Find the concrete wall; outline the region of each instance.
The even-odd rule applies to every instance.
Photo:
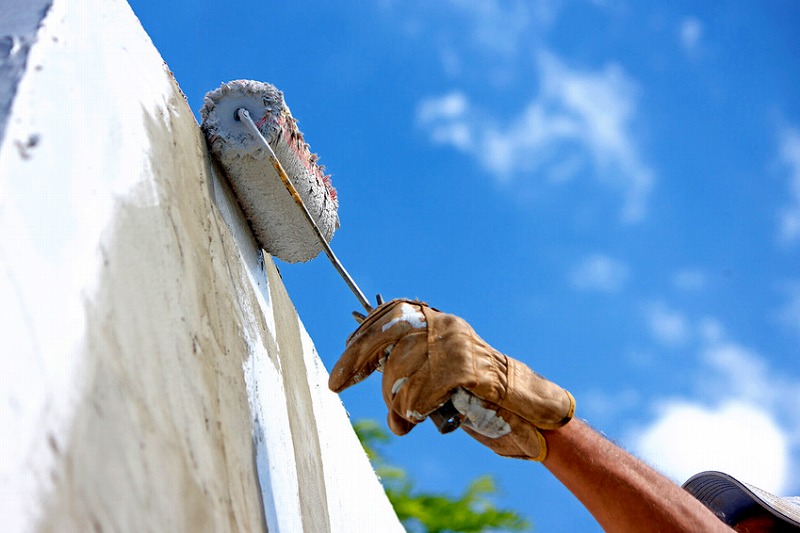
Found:
[[[0,15],[13,11],[20,17],[5,18],[0,43],[12,43],[0,58],[0,157],[0,530],[11,531],[388,531],[402,530],[349,424],[340,400],[326,389],[327,375],[269,256],[262,258],[231,192],[210,161],[199,128],[174,79],[126,3],[120,0],[63,0],[23,2],[0,0]]]

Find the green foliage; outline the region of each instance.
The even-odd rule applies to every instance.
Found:
[[[497,493],[496,485],[490,476],[482,476],[472,481],[460,496],[454,498],[447,495],[430,493],[417,490],[404,469],[386,464],[377,447],[390,442],[390,436],[373,420],[363,420],[355,423],[354,428],[377,473],[381,479],[387,494],[398,516],[408,531],[423,533],[443,533],[448,532],[471,533],[494,531],[522,531],[530,528],[529,522],[513,511],[496,508],[491,501],[491,496]]]

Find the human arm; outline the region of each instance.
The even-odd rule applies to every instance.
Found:
[[[548,452],[543,464],[592,514],[605,531],[633,532],[637,531],[732,532],[729,528],[701,503],[678,485],[596,432],[580,419],[573,419],[570,423],[557,430],[542,432],[546,440]]]
[[[415,301],[399,300],[384,304],[371,314],[348,340],[346,350],[331,372],[329,387],[338,392],[364,379],[376,370],[383,372],[383,396],[389,410],[388,423],[394,433],[404,435],[449,398],[464,418],[463,427],[468,434],[500,455],[544,461],[544,465],[585,505],[603,527],[611,531],[730,531],[709,511],[682,489],[634,457],[596,433],[581,421],[572,419],[575,407],[574,399],[568,392],[534,372],[524,364],[502,354],[480,339],[466,322]]]

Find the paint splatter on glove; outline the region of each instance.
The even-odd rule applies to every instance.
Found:
[[[463,417],[462,426],[467,433],[500,455],[542,461],[546,455],[546,443],[538,429],[556,429],[567,423],[574,415],[575,401],[570,393],[539,375],[523,364],[495,350],[479,337],[463,319],[441,312],[418,301],[398,299],[386,303],[375,309],[348,339],[346,350],[331,372],[329,387],[337,393],[369,376],[375,369],[383,372],[382,392],[389,411],[388,425],[396,435],[403,435],[450,399]]]

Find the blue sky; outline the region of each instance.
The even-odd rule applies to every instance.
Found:
[[[173,1],[132,0],[132,5],[197,113],[204,94],[228,80],[246,77],[278,85],[313,150],[319,153],[339,193],[342,225],[331,245],[367,294],[416,297],[468,319],[485,340],[569,389],[577,397],[578,415],[679,481],[702,469],[722,468],[771,491],[800,494],[800,68],[800,7],[790,1],[728,2],[495,1],[477,0],[338,2]],[[393,461],[408,468],[423,489],[456,492],[477,475],[494,474],[503,492],[497,502],[522,511],[541,531],[598,530],[586,512],[540,465],[498,458],[460,433],[441,437],[426,423],[387,449]],[[334,365],[354,324],[349,314],[358,304],[323,256],[305,265],[279,264],[286,285],[327,367]],[[352,418],[385,418],[377,376],[342,394]]]

